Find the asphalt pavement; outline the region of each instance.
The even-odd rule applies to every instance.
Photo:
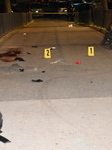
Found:
[[[0,56],[1,60],[0,65],[0,77],[1,81],[0,94],[0,110],[3,115],[3,124],[1,136],[5,137],[11,141],[6,143],[0,142],[0,150],[47,150],[100,150],[110,150],[112,146],[112,138],[111,121],[112,111],[111,107],[112,103],[112,87],[111,85],[112,81],[111,77],[112,55],[112,50],[110,49],[108,43],[101,47],[100,43],[103,38],[103,34],[89,27],[81,26],[73,22],[69,22],[64,19],[52,18],[38,18],[25,27],[21,28],[9,33],[0,39]],[[92,55],[94,50],[94,56],[88,56],[88,51],[89,47],[92,47]],[[45,58],[45,53],[47,49],[46,55],[52,57],[48,58]],[[50,51],[51,55],[48,54]],[[49,48],[53,47],[53,49]]]

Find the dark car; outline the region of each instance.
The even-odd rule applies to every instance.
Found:
[[[80,12],[84,10],[89,10],[91,7],[91,3],[87,2],[84,0],[73,0],[75,1],[71,4],[73,8],[74,6],[75,10],[76,11]]]
[[[44,6],[44,10],[47,15],[47,13],[51,14],[58,13],[58,2],[45,2],[43,6]]]
[[[29,12],[29,3],[23,2],[22,3],[18,3],[15,7],[13,5],[13,12]]]

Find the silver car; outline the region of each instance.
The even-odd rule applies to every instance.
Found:
[[[43,15],[44,12],[42,3],[36,2],[32,3],[30,3],[30,7],[29,8],[30,12],[32,12],[32,16],[35,17],[43,16],[44,14]]]
[[[67,14],[67,11],[68,3],[63,1],[62,2],[60,1],[58,5],[58,13],[61,15]]]

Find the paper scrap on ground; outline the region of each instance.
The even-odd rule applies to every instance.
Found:
[[[60,59],[59,60],[52,62],[49,63],[53,64],[58,63],[62,61],[64,59]]]
[[[72,23],[71,25],[67,26],[69,27],[73,27]]]

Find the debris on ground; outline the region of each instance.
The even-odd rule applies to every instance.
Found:
[[[50,50],[55,50],[57,48],[55,47],[51,47]]]
[[[36,68],[35,66],[34,71],[37,71],[37,67]]]
[[[76,64],[81,64],[81,62],[79,61],[77,61]]]
[[[33,48],[37,48],[39,46],[32,46]]]
[[[32,54],[29,52],[27,52],[27,54]]]
[[[22,68],[19,69],[20,72],[24,72],[24,69]]]
[[[45,73],[45,71],[42,71],[42,73]]]
[[[35,80],[32,80],[32,82],[43,82],[43,80],[39,79]]]
[[[59,60],[52,62],[49,63],[53,64],[58,63],[62,61],[64,59],[60,59]]]
[[[4,143],[10,143],[12,141],[10,141],[6,138],[2,136],[0,136],[0,141]]]
[[[17,57],[13,60],[25,61],[24,59],[20,57]]]
[[[67,27],[73,27],[73,25],[71,24]]]

